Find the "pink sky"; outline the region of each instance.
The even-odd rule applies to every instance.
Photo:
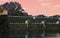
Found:
[[[34,15],[32,16],[42,14],[48,16],[56,15],[56,14],[60,15],[60,0],[12,0],[18,2],[22,5],[23,9],[25,9],[26,13],[27,11],[29,15]],[[11,0],[0,0],[0,4],[4,4],[2,3],[13,1]]]

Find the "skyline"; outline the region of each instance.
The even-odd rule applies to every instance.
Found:
[[[2,4],[6,2],[8,2],[15,1],[20,3],[22,7],[29,15],[34,15],[32,16],[39,15],[43,15],[41,14],[48,16],[56,15],[60,15],[60,1],[59,3],[60,0],[17,0],[19,1],[15,0],[0,0],[0,4]]]

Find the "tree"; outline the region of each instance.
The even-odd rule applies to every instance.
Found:
[[[39,15],[36,17],[48,17],[44,15],[43,15]]]
[[[54,15],[52,16],[49,17],[53,17],[60,18],[60,15]]]
[[[12,2],[8,3],[8,2],[2,5],[8,9],[8,15],[13,15],[24,16],[29,14],[22,12],[26,10],[22,9],[21,4],[20,4],[16,2]]]

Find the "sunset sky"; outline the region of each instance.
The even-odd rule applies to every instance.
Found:
[[[23,9],[25,9],[25,10],[29,15],[33,15],[33,16],[42,14],[48,16],[56,15],[60,15],[60,0],[0,0],[0,4],[2,4],[6,2],[15,1],[20,3]]]

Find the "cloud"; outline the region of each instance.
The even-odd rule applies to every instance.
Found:
[[[60,5],[56,5],[53,7],[57,7],[60,8]]]

